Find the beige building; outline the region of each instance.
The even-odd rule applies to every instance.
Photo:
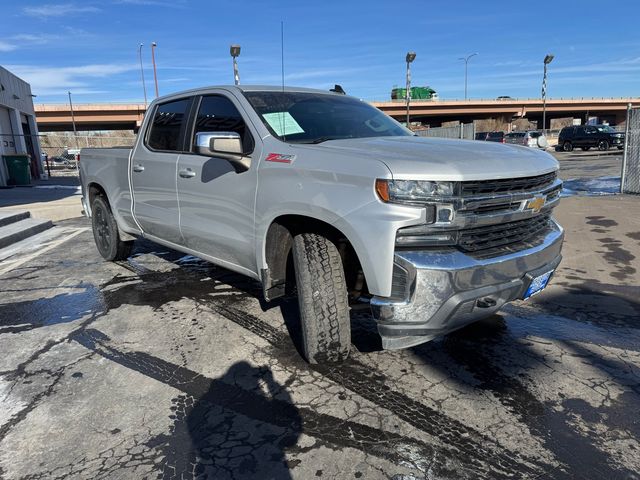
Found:
[[[29,154],[32,160],[30,168],[32,178],[38,178],[41,172],[40,151],[37,126],[34,111],[33,100],[30,85],[0,66],[0,155]],[[4,162],[0,161],[0,186],[5,186],[7,182],[7,170]]]

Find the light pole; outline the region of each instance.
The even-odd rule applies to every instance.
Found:
[[[406,74],[406,124],[407,128],[410,128],[410,110],[411,88],[411,81],[410,64],[415,60],[416,56],[416,52],[408,52],[406,55],[406,63],[407,65]]]
[[[478,55],[478,53],[477,52],[464,57],[460,57],[459,60],[463,60],[465,62],[464,93],[464,98],[466,101],[467,97],[467,88],[468,68],[468,63],[470,59],[474,56]]]
[[[237,61],[237,58],[240,54],[241,49],[240,45],[234,44],[230,46],[230,54],[233,58],[233,62],[234,78],[235,85],[239,85],[240,81],[239,77]]]
[[[554,58],[554,54],[547,54],[544,59],[544,69],[542,87],[542,92],[543,108],[542,129],[543,133],[546,128],[546,90],[547,84],[546,86],[547,74],[547,65],[551,63]]]
[[[74,114],[73,106],[71,98],[71,93],[72,92],[68,91],[68,95],[70,107],[70,111],[72,119],[72,125],[74,133],[75,142],[76,148],[77,149],[79,148],[79,144],[77,134],[75,119]],[[79,167],[77,159],[77,157],[75,157],[76,162],[76,169],[79,175]]]
[[[76,147],[78,147],[77,133],[75,120],[73,106],[71,97],[71,93],[72,92],[68,91],[68,95],[70,107],[70,111],[72,119],[72,126],[76,143]]]
[[[144,72],[142,58],[142,49],[143,45],[141,42],[139,45],[139,58],[141,74],[143,89],[144,94],[145,110],[147,106],[147,97],[145,81],[144,76]]]
[[[155,87],[155,91],[156,99],[159,95],[157,76],[155,57],[154,51],[157,46],[157,44],[155,41],[151,43],[151,48],[152,58],[153,68]]]

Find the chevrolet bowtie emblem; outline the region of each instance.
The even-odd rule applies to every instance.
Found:
[[[529,209],[536,213],[540,211],[544,206],[546,202],[546,198],[544,196],[540,196],[532,199],[528,201],[526,205],[526,209]]]

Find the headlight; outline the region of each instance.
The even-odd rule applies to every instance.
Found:
[[[376,182],[376,192],[381,199],[386,202],[411,203],[418,203],[430,200],[436,197],[451,197],[454,193],[454,182],[422,181],[424,180],[396,180],[378,179]]]

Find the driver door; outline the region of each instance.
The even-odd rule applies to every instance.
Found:
[[[223,94],[205,95],[196,100],[196,113],[189,134],[190,152],[181,154],[178,160],[177,173],[177,185],[180,214],[180,227],[186,247],[213,258],[219,264],[235,270],[256,272],[254,219],[255,197],[257,185],[256,164],[261,152],[255,146],[254,138],[258,138],[251,130],[240,113],[240,109],[231,98]],[[234,132],[240,135],[245,155],[252,158],[249,169],[240,173],[224,158],[206,156],[195,153],[195,137],[197,132]]]

